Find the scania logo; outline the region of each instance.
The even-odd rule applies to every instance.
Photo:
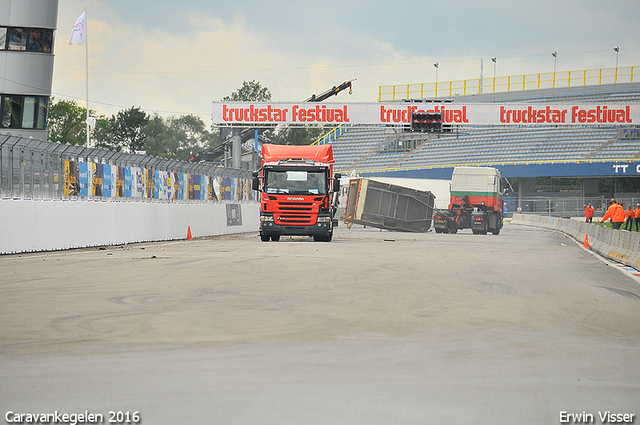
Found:
[[[287,200],[304,200],[304,198],[300,197],[287,197]]]

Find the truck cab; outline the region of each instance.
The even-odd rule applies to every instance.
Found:
[[[503,225],[503,200],[504,188],[502,176],[497,169],[490,167],[475,167],[462,166],[454,168],[452,176],[449,207],[447,211],[438,211],[435,215],[435,229],[437,233],[455,233],[460,229],[471,228],[474,234],[485,234],[489,232],[498,235]]]
[[[264,144],[262,152],[262,167],[254,173],[253,189],[260,191],[260,236],[262,241],[278,241],[282,235],[296,235],[311,236],[317,241],[331,241],[334,227],[338,223],[334,217],[337,209],[340,175],[332,176],[333,157],[331,145],[311,146],[289,146]]]

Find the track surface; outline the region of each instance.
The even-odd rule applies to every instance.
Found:
[[[525,226],[507,225],[500,236],[385,233],[374,229],[340,227],[332,243],[315,243],[303,237],[263,243],[255,234],[177,242],[0,257],[0,409],[5,421],[5,413],[94,412],[108,417],[108,411],[139,411],[144,424],[482,424],[558,424],[562,413],[591,413],[599,424],[598,410],[640,415],[640,285],[560,234]]]

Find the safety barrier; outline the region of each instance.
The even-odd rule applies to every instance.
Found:
[[[252,202],[236,202],[230,201],[202,203],[198,202],[181,203],[121,201],[42,201],[2,199],[0,203],[0,254],[47,251],[146,242],[186,239],[189,229],[194,238],[198,237],[241,233],[258,231],[259,215],[259,204]]]
[[[640,67],[622,67],[554,72],[473,79],[427,83],[404,84],[394,85],[384,85],[379,87],[378,101],[383,101],[432,97],[449,97],[457,95],[470,95],[474,94],[518,91],[545,88],[554,88],[636,82],[640,76]]]
[[[105,149],[49,142],[5,134],[0,136],[0,198],[43,200],[75,199],[94,200],[124,200],[178,202],[203,202],[223,200],[243,201],[255,199],[251,187],[251,171],[214,166],[209,164],[196,164],[146,155],[112,151]]]
[[[0,254],[43,251],[140,242],[184,239],[190,226],[194,237],[257,231],[259,207],[251,187],[251,171],[214,166],[209,164],[196,164],[139,154],[134,154],[38,140],[5,134],[0,137]]]
[[[537,226],[560,231],[573,237],[582,243],[586,238],[591,249],[604,256],[610,259],[635,268],[640,267],[640,233],[621,230],[616,230],[576,220],[526,214],[514,214],[511,223]]]

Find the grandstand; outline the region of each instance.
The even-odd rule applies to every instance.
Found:
[[[449,132],[435,133],[422,133],[382,126],[353,126],[346,129],[332,141],[336,159],[335,170],[343,172],[355,171],[365,175],[377,175],[383,173],[387,176],[433,178],[447,178],[455,165],[481,165],[494,166],[510,177],[577,177],[610,176],[619,173],[611,164],[640,162],[640,131],[637,126],[625,127],[605,125],[595,126],[491,126],[457,126]],[[580,103],[618,104],[640,103],[640,83],[619,83],[587,86],[527,90],[424,99],[428,101],[446,101],[464,104],[506,102],[534,104],[538,102],[571,104]],[[634,176],[640,167],[633,166]],[[559,167],[570,163],[572,167]]]

